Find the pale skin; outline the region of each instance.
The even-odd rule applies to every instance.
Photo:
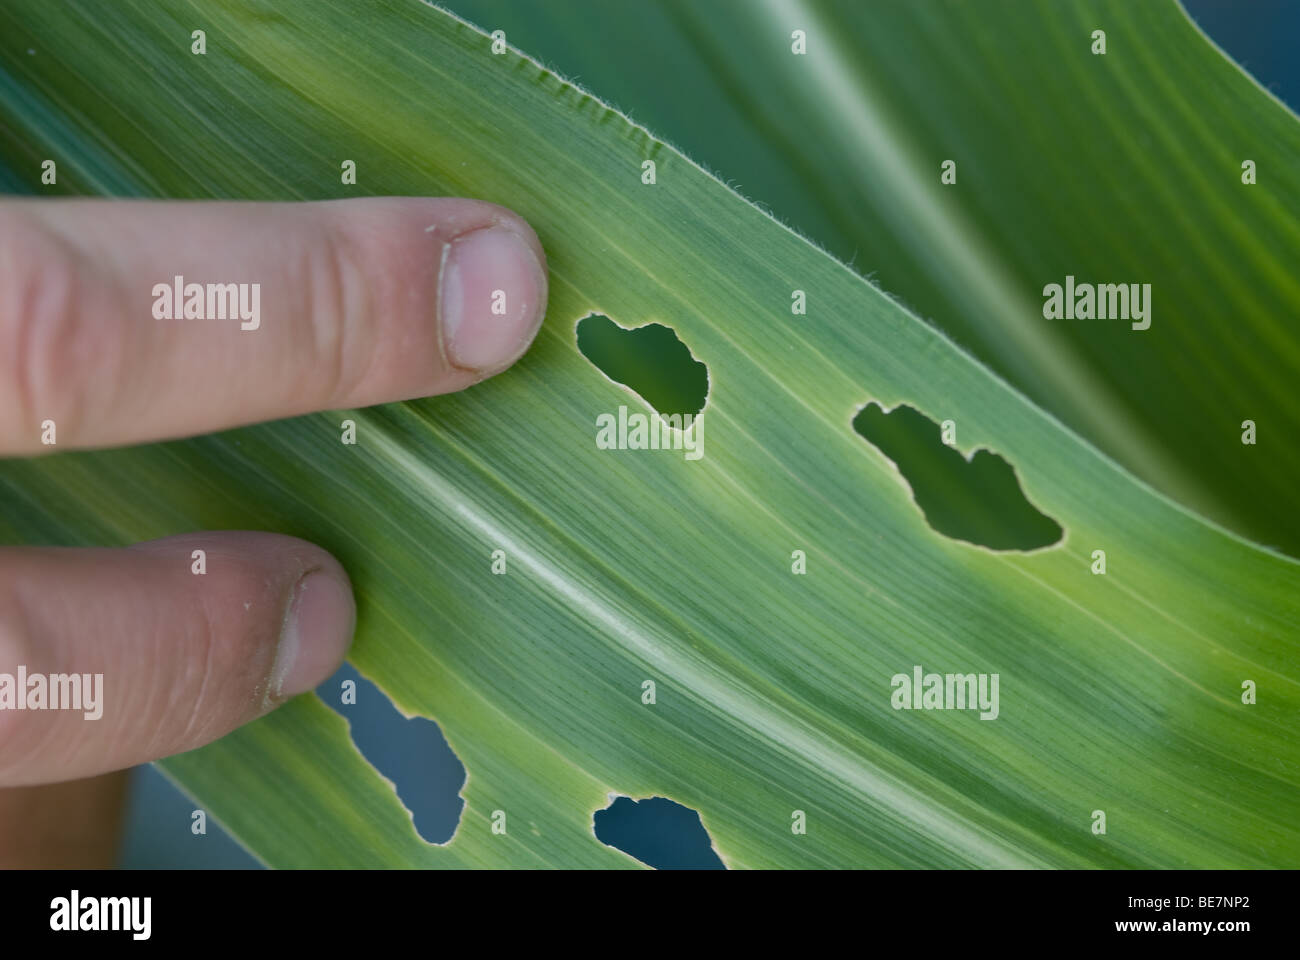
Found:
[[[532,229],[517,215],[493,204],[458,198],[370,198],[322,203],[272,204],[70,200],[0,202],[0,458],[152,442],[323,410],[346,409],[458,391],[505,370],[528,348],[542,320],[547,290],[545,255]],[[77,711],[0,710],[0,867],[109,867],[115,858],[126,768],[205,745],[321,683],[339,667],[353,640],[355,605],[347,573],[331,555],[305,540],[268,532],[209,531],[117,548],[0,547],[0,674],[103,673],[102,718],[90,721]],[[261,283],[260,327],[244,332],[238,320],[154,318],[152,289],[178,275],[199,283]],[[56,423],[56,445],[42,445],[42,424]],[[206,574],[192,572],[195,549],[205,551]]]

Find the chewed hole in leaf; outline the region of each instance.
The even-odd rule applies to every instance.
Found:
[[[693,357],[690,350],[669,327],[654,323],[632,329],[622,327],[603,315],[592,314],[579,320],[576,328],[578,348],[582,354],[612,380],[631,389],[662,415],[696,415],[704,408],[709,385],[707,366]]]
[[[1060,540],[1064,530],[1055,520],[1039,511],[1025,498],[1014,469],[1004,458],[981,447],[969,460],[953,446],[943,442],[942,426],[908,405],[900,405],[888,412],[872,401],[860,410],[853,420],[853,429],[893,462],[911,488],[914,499],[932,528],[949,537],[1000,551],[1026,551],[1051,546]]]
[[[621,795],[608,807],[595,813],[593,818],[594,834],[602,843],[616,848],[655,869],[726,869],[712,847],[710,838],[697,812],[666,798],[656,797],[636,801]]]
[[[351,737],[364,758],[395,785],[398,798],[411,814],[417,832],[429,843],[440,844],[448,842],[454,836],[465,802],[459,794],[467,779],[466,770],[435,722],[422,717],[407,718],[398,711],[383,691],[362,676],[350,664],[346,663],[316,691],[324,702],[348,720]]]

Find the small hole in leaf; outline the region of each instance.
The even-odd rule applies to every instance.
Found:
[[[602,843],[616,848],[656,869],[726,869],[712,847],[710,839],[697,812],[666,798],[656,797],[636,801],[621,795],[608,807],[595,813],[593,818],[594,834]]]
[[[968,461],[955,447],[943,442],[941,426],[912,407],[901,405],[886,413],[878,403],[868,403],[853,419],[853,428],[894,463],[911,488],[914,499],[932,528],[943,535],[996,550],[1032,550],[1056,544],[1064,531],[1056,521],[1039,511],[1025,497],[1013,468],[1004,458],[981,447]]]
[[[581,353],[611,379],[631,389],[662,415],[696,415],[704,408],[709,386],[707,366],[693,357],[690,350],[669,327],[654,322],[631,330],[623,328],[605,316],[592,313],[577,323],[577,344]]]
[[[411,814],[417,832],[429,843],[444,844],[454,836],[465,803],[459,794],[467,779],[466,770],[435,722],[422,717],[405,718],[382,691],[346,662],[334,675],[316,690],[319,697],[348,721],[352,739],[364,758],[395,785],[398,798]],[[356,702],[344,702],[349,680]]]

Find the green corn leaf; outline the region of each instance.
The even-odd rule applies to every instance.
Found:
[[[1300,287],[1291,265],[1300,242],[1300,127],[1294,115],[1216,53],[1172,0],[1026,0],[1013,4],[944,0],[897,3],[826,0],[671,0],[613,8],[602,0],[533,4],[502,0],[450,0],[450,6],[473,21],[504,29],[518,44],[619,103],[635,106],[638,119],[698,160],[714,167],[939,327],[1032,398],[1157,489],[1251,539],[1300,558],[1300,506],[1292,480],[1300,467],[1300,397],[1293,387],[1299,356],[1295,323]],[[1150,282],[1156,316],[1146,333],[1103,319],[1043,322],[1039,291],[1069,274],[1088,282]],[[1244,455],[1239,440],[1241,420],[1255,419],[1278,441],[1268,457]],[[789,34],[799,27],[808,35],[809,55],[790,56]],[[1107,53],[1092,55],[1092,31],[1105,28]],[[941,163],[953,160],[956,185],[940,184]],[[1255,162],[1255,185],[1242,184],[1243,161]]]
[[[314,539],[345,562],[358,592],[359,625],[352,661],[406,712],[436,719],[469,772],[462,822],[448,845],[424,843],[392,788],[354,748],[344,720],[310,695],[204,749],[164,761],[165,770],[270,866],[637,866],[593,837],[592,816],[614,794],[670,797],[696,810],[727,866],[1286,866],[1299,860],[1300,566],[1201,519],[1126,472],[875,287],[772,219],[644,129],[516,51],[493,56],[487,34],[419,1],[254,3],[123,0],[110,5],[20,0],[0,8],[0,159],[24,189],[39,193],[40,160],[59,159],[59,191],[148,196],[283,199],[346,196],[338,164],[352,158],[366,193],[478,195],[518,209],[543,237],[552,270],[548,319],[531,352],[508,373],[456,396],[296,419],[182,442],[0,463],[0,536],[11,542],[122,543],[204,527],[270,529]],[[1008,461],[1030,503],[1064,530],[1051,547],[995,552],[934,531],[890,461],[853,427],[869,402],[954,422],[963,455],[985,447]],[[663,324],[709,371],[700,460],[672,451],[598,449],[597,415],[651,409],[583,356],[575,327],[593,313],[626,328]],[[1142,93],[1171,130],[1195,126],[1195,117],[1164,108],[1183,83],[1217,81],[1258,128],[1259,167],[1283,168],[1297,134],[1263,94],[1241,95],[1236,69],[1196,37],[1147,35],[1119,18],[1109,42],[1169,46],[1162,82]],[[923,670],[1000,676],[997,719],[966,710],[894,710],[891,681]],[[1024,244],[1050,243],[1064,227],[1049,207],[1025,227]],[[1235,210],[1249,228],[1203,213],[1227,230],[1274,228],[1267,209]],[[208,55],[190,54],[190,30],[207,31]],[[357,421],[358,444],[338,442],[343,417]],[[807,315],[791,315],[792,290],[806,292]],[[508,574],[489,572],[494,550],[506,551]],[[917,231],[956,229],[943,213]],[[1093,574],[1094,550],[1106,551],[1107,574]],[[490,830],[495,810],[507,812],[507,833]],[[1242,703],[1243,681],[1257,686],[1258,703]],[[1107,833],[1093,834],[1095,810],[1106,812]]]

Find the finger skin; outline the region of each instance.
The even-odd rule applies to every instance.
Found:
[[[347,576],[333,556],[297,538],[264,533],[220,532],[174,537],[121,549],[0,548],[0,684],[16,690],[20,666],[27,677],[78,674],[98,684],[97,718],[77,709],[0,709],[0,787],[34,785],[90,776],[194,749],[269,711],[288,697],[312,689],[334,672],[351,643],[356,613]],[[195,574],[194,550],[204,550],[205,573]]]
[[[7,200],[0,203],[0,454],[28,454],[165,439],[326,409],[351,408],[460,390],[508,367],[528,347],[542,319],[547,289],[544,252],[529,224],[504,207],[469,199],[398,197],[303,203],[172,202],[95,200]],[[239,315],[232,285],[243,284],[252,321]],[[184,317],[190,283],[201,285],[194,304],[203,317]],[[181,276],[181,301],[171,294]],[[55,425],[51,446],[46,421]]]

